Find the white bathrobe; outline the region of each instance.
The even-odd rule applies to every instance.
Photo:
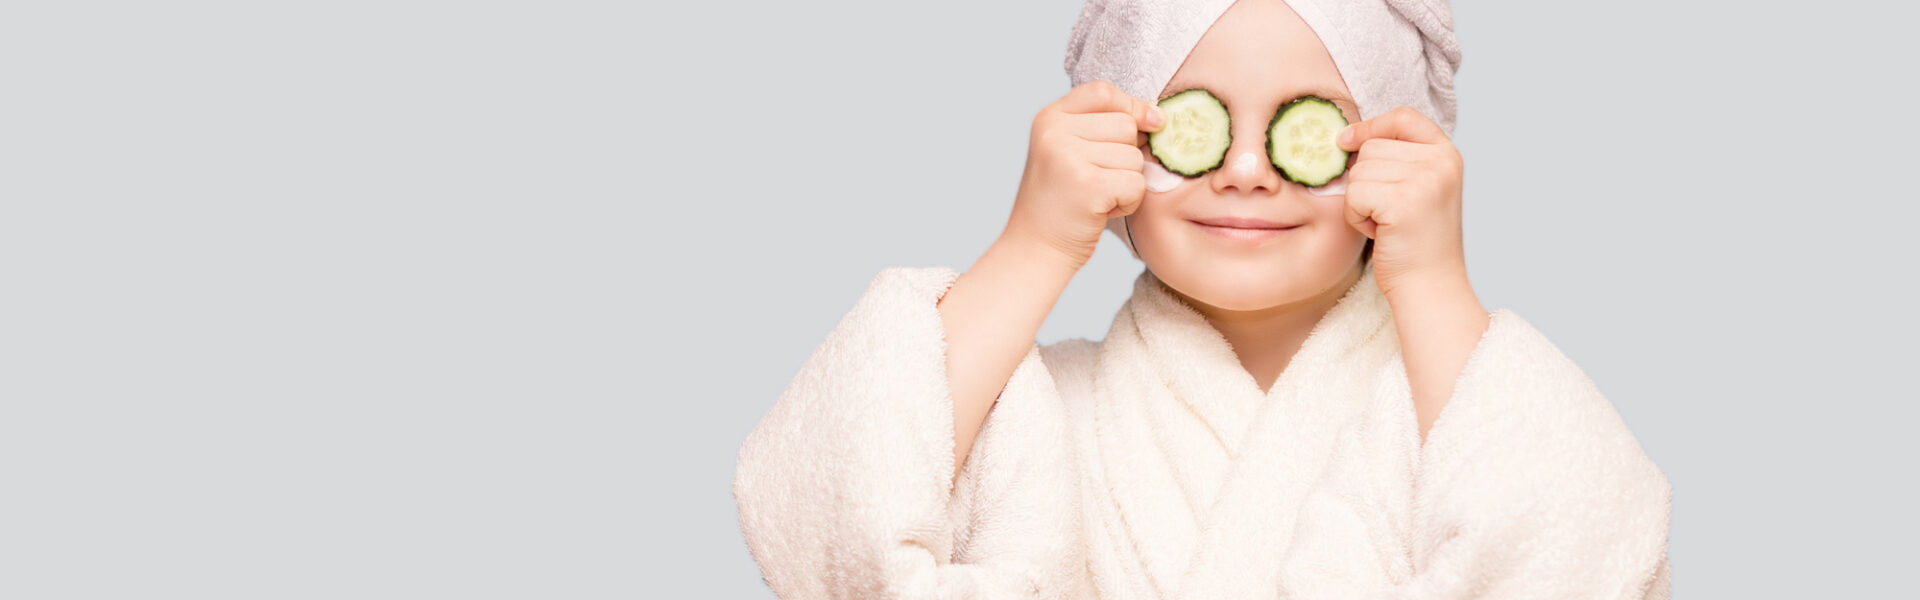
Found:
[[[1541,334],[1510,310],[1497,310],[1462,371],[1451,398],[1422,445],[1390,308],[1369,270],[1320,322],[1265,395],[1218,331],[1145,270],[1102,341],[1071,339],[1030,349],[991,410],[958,479],[953,484],[953,407],[946,377],[944,325],[935,305],[959,274],[949,267],[885,268],[814,353],[742,446],[734,486],[743,532],[767,584],[782,598],[1528,598],[1667,598],[1669,589],[1666,553],[1671,491],[1667,481],[1589,378]]]

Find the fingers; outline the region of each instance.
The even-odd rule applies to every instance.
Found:
[[[1403,161],[1371,159],[1356,162],[1347,172],[1349,182],[1363,182],[1396,183],[1408,180],[1419,172],[1419,167],[1416,163]]]
[[[1113,112],[1072,115],[1064,126],[1075,135],[1083,139],[1096,142],[1111,142],[1123,144],[1136,141],[1142,133],[1138,130],[1132,117],[1125,114]]]
[[[1145,166],[1145,155],[1137,148],[1115,143],[1088,143],[1083,155],[1091,162],[1097,166],[1104,168],[1138,172],[1143,170]]]
[[[1137,210],[1145,195],[1145,181],[1144,174],[1138,171],[1105,170],[1101,172],[1104,192],[1114,200],[1114,208],[1107,213],[1107,219],[1128,215]]]
[[[1363,144],[1372,139],[1391,139],[1428,144],[1447,142],[1448,138],[1443,130],[1429,118],[1408,106],[1400,106],[1387,113],[1349,125],[1336,136],[1336,143],[1342,149],[1350,152],[1360,149]]]
[[[1126,93],[1111,83],[1103,80],[1094,80],[1075,87],[1055,103],[1059,111],[1068,114],[1082,114],[1102,112],[1114,112],[1131,116],[1137,131],[1157,131],[1164,123],[1164,117],[1153,104]]]
[[[1349,224],[1368,238],[1373,239],[1377,239],[1377,224],[1369,218],[1357,212],[1353,207],[1349,206],[1347,214],[1347,220]]]
[[[1346,199],[1345,221],[1351,226],[1369,238],[1377,239],[1377,222],[1373,219],[1378,207],[1371,199],[1378,197],[1381,190],[1391,185],[1372,181],[1349,181]]]
[[[1373,138],[1361,144],[1356,154],[1358,159],[1369,160],[1390,160],[1416,162],[1430,157],[1434,154],[1433,145],[1386,138]]]

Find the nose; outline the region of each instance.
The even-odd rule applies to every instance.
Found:
[[[1225,163],[1210,177],[1214,193],[1224,194],[1232,189],[1248,195],[1271,195],[1277,193],[1282,183],[1278,172],[1265,157],[1263,141],[1245,141],[1245,136],[1236,136],[1236,140],[1225,159]]]

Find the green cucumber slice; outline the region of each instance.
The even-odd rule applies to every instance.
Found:
[[[1205,89],[1193,88],[1169,96],[1157,103],[1167,121],[1160,131],[1150,132],[1148,137],[1151,153],[1168,170],[1186,177],[1196,177],[1221,166],[1231,143],[1230,122],[1227,110],[1223,103]]]
[[[1309,95],[1294,100],[1282,106],[1269,123],[1266,146],[1270,160],[1286,179],[1311,187],[1322,186],[1341,175],[1346,169],[1349,153],[1338,147],[1334,136],[1349,123],[1339,108],[1330,101]]]

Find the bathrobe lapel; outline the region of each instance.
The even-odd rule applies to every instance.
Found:
[[[1122,530],[1109,533],[1122,572],[1103,574],[1104,578],[1149,581],[1159,597],[1227,597],[1245,593],[1270,594],[1301,502],[1325,466],[1339,428],[1368,407],[1375,369],[1393,356],[1396,345],[1388,307],[1369,269],[1316,326],[1271,389],[1263,394],[1222,335],[1146,270],[1136,278],[1133,294],[1120,310],[1096,358],[1095,461],[1105,480],[1102,499],[1116,511]]]

